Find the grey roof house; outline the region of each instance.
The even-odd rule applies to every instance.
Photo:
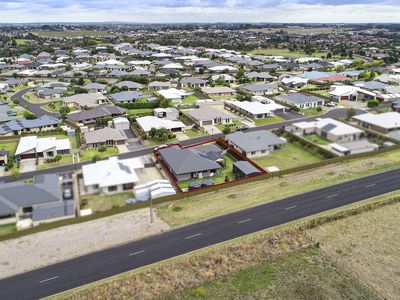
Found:
[[[114,128],[108,127],[92,131],[86,132],[84,134],[85,147],[90,149],[97,148],[103,145],[107,146],[111,146],[122,145],[126,142],[128,138],[123,130],[119,130]]]
[[[278,88],[277,85],[271,84],[266,84],[262,83],[258,84],[246,85],[239,88],[247,92],[251,93],[255,95],[272,94],[278,92]]]
[[[173,146],[159,150],[159,156],[169,171],[175,178],[177,181],[181,181],[208,177],[217,175],[219,170],[222,166],[219,162],[223,160],[223,153],[224,151],[215,145],[201,145],[183,149],[178,146]]]
[[[248,132],[237,131],[226,136],[229,145],[247,157],[254,157],[267,155],[276,150],[281,148],[281,146],[287,142],[285,140],[268,131],[264,130]]]
[[[3,125],[0,126],[0,135],[18,135],[24,132],[34,132],[51,130],[57,128],[61,121],[57,118],[51,117],[47,115],[43,116],[33,120],[22,118],[16,120],[12,120],[7,122]]]
[[[122,103],[129,103],[138,101],[141,97],[142,96],[141,93],[134,91],[122,91],[124,92],[115,93],[110,95],[111,100],[115,102]]]
[[[98,118],[113,116],[120,116],[126,113],[126,109],[116,106],[104,104],[89,110],[79,112],[68,115],[68,119],[73,122],[79,123],[80,122],[87,124],[94,123],[97,117]]]
[[[0,216],[3,223],[14,223],[24,219],[32,219],[33,225],[37,225],[41,222],[47,222],[54,221],[66,218],[71,218],[75,216],[75,211],[74,200],[63,200],[59,179],[57,174],[36,175],[32,184],[27,184],[22,181],[0,184]]]
[[[137,91],[142,88],[142,85],[139,83],[134,82],[130,81],[121,81],[116,84],[117,87],[121,89],[124,87],[127,87],[129,91]]]
[[[227,124],[232,123],[233,119],[232,116],[220,110],[210,107],[202,107],[200,108],[187,111],[188,116],[192,119],[193,119],[196,124],[200,126],[212,125],[223,124]]]
[[[290,93],[292,94],[288,94],[278,95],[277,99],[289,105],[297,107],[297,108],[304,109],[316,107],[324,105],[324,100],[325,99],[314,96],[300,93]]]

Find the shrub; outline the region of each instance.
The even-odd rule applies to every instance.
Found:
[[[379,106],[379,101],[377,100],[369,100],[367,104],[368,108],[371,108]]]
[[[93,156],[92,157],[92,162],[94,163],[101,160],[102,159],[100,155],[95,155]]]
[[[225,126],[223,129],[223,132],[225,135],[231,133],[231,128],[229,126]]]
[[[20,174],[19,170],[14,170],[11,175],[12,176],[16,178],[17,178],[21,175]]]
[[[104,145],[101,145],[98,149],[98,151],[102,153],[106,151],[107,149],[108,148]]]

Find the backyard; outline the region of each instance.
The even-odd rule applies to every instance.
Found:
[[[317,162],[321,160],[320,158],[304,150],[298,146],[292,143],[288,143],[283,145],[282,149],[274,151],[270,154],[265,156],[257,157],[252,160],[260,166],[264,168],[272,166],[276,166],[281,170],[288,169]]]
[[[1,140],[0,143],[0,150],[3,151],[8,151],[10,155],[14,155],[15,152],[17,148],[18,142],[18,140],[9,141],[5,140]]]
[[[315,134],[311,134],[309,135],[305,135],[302,137],[316,144],[321,145],[327,145],[333,143],[328,140],[324,139],[324,138],[319,136]]]
[[[224,162],[223,166],[219,171],[219,175],[206,178],[196,179],[178,182],[178,186],[179,185],[181,189],[187,189],[190,183],[193,182],[200,182],[204,180],[205,179],[209,179],[213,180],[215,184],[217,184],[225,182],[225,178],[228,177],[230,181],[234,180],[233,168],[233,164],[236,160],[230,155],[225,153],[224,158]]]
[[[124,193],[119,193],[111,195],[101,195],[97,194],[87,195],[82,196],[82,208],[91,208],[93,212],[97,212],[104,211],[108,210],[114,207],[120,207],[126,205],[126,200],[133,197],[133,192],[122,192]]]

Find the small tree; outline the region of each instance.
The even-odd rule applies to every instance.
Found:
[[[369,100],[367,104],[368,108],[371,108],[379,106],[379,101],[377,100]]]
[[[54,161],[57,162],[61,161],[62,157],[62,156],[58,154],[54,157]]]
[[[347,120],[350,120],[354,115],[355,117],[356,112],[354,108],[349,108],[347,111]]]
[[[229,126],[225,126],[223,129],[223,134],[227,135],[227,134],[231,133],[231,128]]]
[[[12,176],[15,178],[18,178],[20,175],[19,169],[18,171],[17,169],[13,171],[11,175]]]

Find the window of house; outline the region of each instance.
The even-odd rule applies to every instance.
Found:
[[[117,186],[109,186],[108,189],[109,192],[113,192],[117,191]]]

